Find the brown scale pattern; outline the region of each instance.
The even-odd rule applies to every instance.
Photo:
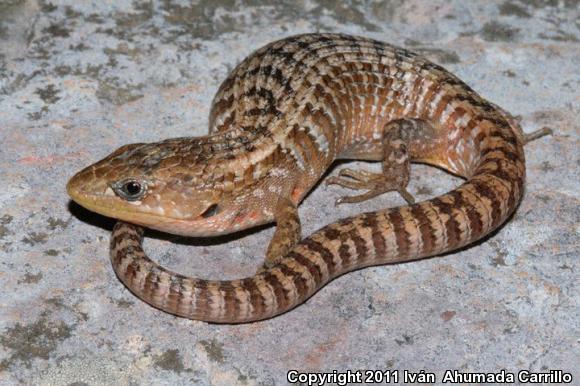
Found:
[[[525,174],[522,133],[519,128],[508,122],[505,112],[483,99],[457,78],[440,67],[408,51],[370,39],[334,34],[310,34],[291,37],[267,45],[240,63],[223,83],[213,100],[209,131],[222,134],[204,139],[178,139],[175,146],[189,146],[198,158],[217,165],[229,162],[231,174],[240,171],[249,179],[255,167],[265,172],[276,165],[295,170],[305,168],[306,193],[336,158],[381,159],[380,130],[387,122],[401,118],[418,118],[430,123],[434,132],[415,135],[411,151],[412,159],[438,166],[467,178],[464,184],[447,194],[413,205],[360,214],[329,225],[302,240],[276,265],[249,278],[227,281],[212,281],[186,277],[165,269],[149,259],[141,247],[143,229],[120,221],[114,228],[111,244],[111,257],[115,271],[124,284],[143,300],[162,310],[188,318],[224,323],[238,323],[268,318],[286,311],[302,303],[333,278],[360,267],[406,261],[439,254],[461,247],[483,237],[504,222],[515,209],[523,193]],[[251,154],[265,154],[254,163],[249,161]]]

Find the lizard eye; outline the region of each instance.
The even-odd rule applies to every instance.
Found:
[[[118,182],[113,185],[113,189],[118,196],[128,201],[134,201],[140,199],[144,194],[146,190],[144,184],[134,179],[127,179]]]
[[[219,208],[217,204],[213,204],[207,208],[201,215],[201,217],[206,218],[212,217],[213,216],[219,213]]]

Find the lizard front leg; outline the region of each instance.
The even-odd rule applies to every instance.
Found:
[[[414,203],[414,198],[406,189],[410,176],[410,149],[411,135],[426,128],[427,122],[413,119],[397,119],[385,125],[383,133],[383,148],[382,173],[375,173],[364,170],[355,170],[347,168],[340,170],[338,177],[331,177],[326,181],[326,185],[335,184],[351,189],[368,191],[359,195],[339,197],[335,204],[361,202],[390,191],[396,191],[410,204]]]
[[[266,269],[271,267],[287,254],[294,245],[300,241],[301,237],[301,226],[300,219],[298,215],[297,206],[288,198],[280,198],[277,203],[274,215],[277,226],[276,230],[267,249],[266,256],[263,266],[260,270]]]

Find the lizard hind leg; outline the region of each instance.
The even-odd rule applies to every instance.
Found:
[[[411,119],[396,119],[385,125],[383,135],[382,173],[375,173],[364,170],[355,170],[347,168],[340,170],[338,177],[331,177],[326,181],[326,185],[333,184],[356,190],[367,190],[366,192],[358,195],[340,197],[335,204],[361,202],[390,191],[396,191],[410,204],[414,203],[414,197],[406,190],[410,176],[410,152],[412,135],[421,129],[422,121]]]

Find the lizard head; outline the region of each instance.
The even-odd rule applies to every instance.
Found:
[[[236,202],[231,195],[224,194],[224,172],[219,173],[220,163],[208,161],[203,151],[199,151],[199,146],[185,144],[177,139],[162,142],[145,144],[141,143],[123,146],[101,160],[75,174],[67,184],[67,192],[76,203],[94,212],[110,217],[170,233],[191,236],[219,235],[247,228],[264,222],[263,216],[257,211],[240,202],[238,193]]]

